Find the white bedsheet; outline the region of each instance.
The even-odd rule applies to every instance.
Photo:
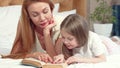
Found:
[[[13,59],[0,59],[0,68],[34,68],[36,67],[28,66],[21,65],[21,63],[20,63],[22,59],[15,60]]]
[[[69,65],[67,68],[120,68],[120,55],[112,55],[107,57],[107,62],[98,63],[94,64],[90,63],[81,63]],[[36,67],[28,66],[21,65],[21,63],[20,63],[22,59],[15,60],[11,59],[0,59],[0,68],[34,68]]]
[[[93,64],[94,63],[83,63],[73,64],[67,67],[70,68],[120,68],[120,55],[112,55],[107,57],[107,61],[105,62]]]

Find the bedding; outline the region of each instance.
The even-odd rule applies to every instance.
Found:
[[[119,45],[115,42],[111,41],[113,40],[108,37],[101,35],[100,36],[100,37],[105,45],[110,56],[111,55],[116,54],[120,54],[120,45]]]
[[[96,63],[82,63],[72,64],[67,67],[68,68],[120,68],[120,57],[119,59],[120,55],[112,55],[107,57],[107,61],[106,62]],[[0,68],[34,68],[36,67],[28,66],[21,65],[21,60],[23,59],[15,59],[17,60],[13,59],[8,59],[10,58],[6,59],[0,59]],[[6,64],[7,64],[7,65],[6,66]]]

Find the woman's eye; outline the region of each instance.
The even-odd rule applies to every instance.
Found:
[[[47,11],[42,12],[45,14],[46,14],[49,12]]]
[[[45,14],[48,13],[49,9],[45,8],[47,9],[44,9],[43,13]]]
[[[37,17],[38,15],[39,14],[35,13],[31,15],[34,17]]]

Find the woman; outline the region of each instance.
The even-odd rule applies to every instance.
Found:
[[[95,63],[102,62],[106,60],[107,51],[105,46],[102,42],[98,35],[96,33],[89,31],[88,23],[87,23],[85,19],[83,19],[80,15],[74,14],[70,14],[72,15],[67,16],[63,21],[61,24],[60,29],[61,34],[64,46],[68,50],[73,53],[71,55],[71,56],[67,58],[66,59],[65,61],[64,56],[63,54],[58,54],[60,55],[54,57],[54,59],[55,59],[53,63],[60,63],[65,62],[69,64],[76,63]],[[65,53],[64,54],[69,53],[64,50],[63,52],[67,52]]]
[[[54,21],[52,12],[54,7],[54,4],[49,0],[24,0],[22,7],[22,12],[20,20],[18,24],[17,33],[13,46],[12,50],[10,55],[6,56],[3,57],[16,58],[14,59],[29,57],[38,58],[36,59],[42,60],[46,62],[48,61],[52,61],[52,58],[51,57],[55,56],[60,51],[54,48],[59,48],[60,50],[60,47],[58,47],[54,46],[59,44],[59,40],[58,35],[59,37],[59,31],[56,31],[52,29],[55,28],[55,24],[56,25]],[[54,40],[54,35],[56,35],[57,33],[57,36]]]

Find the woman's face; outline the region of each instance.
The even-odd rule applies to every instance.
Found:
[[[63,42],[68,49],[72,49],[78,47],[78,44],[76,38],[70,34],[63,30],[61,30],[61,34]]]
[[[51,11],[50,8],[49,4],[44,2],[36,2],[38,3],[34,3],[29,6],[27,10],[28,10],[29,15],[31,19],[36,26],[37,27],[44,28],[49,24],[50,24],[51,19],[52,21],[53,16]]]

